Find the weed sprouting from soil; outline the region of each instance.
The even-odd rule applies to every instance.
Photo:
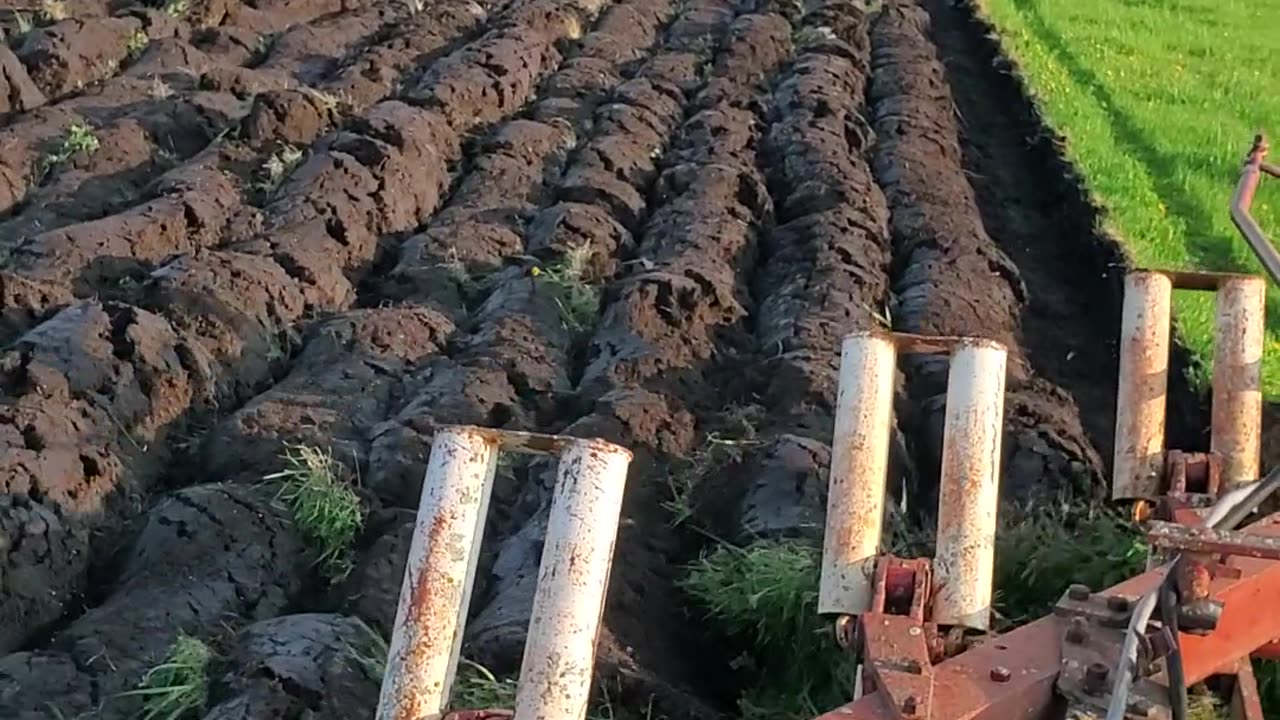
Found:
[[[682,525],[696,514],[692,497],[699,483],[725,467],[742,461],[747,451],[763,444],[758,438],[757,418],[758,406],[730,409],[727,416],[731,426],[721,431],[714,431],[708,434],[702,447],[692,454],[687,461],[669,473],[667,481],[672,497],[661,504],[672,516],[670,523],[673,528]]]
[[[38,13],[39,19],[45,23],[54,23],[66,19],[68,16],[63,0],[42,0]]]
[[[1135,528],[1122,516],[1110,509],[1096,506],[1061,506],[1018,510],[1002,509],[1003,520],[997,537],[995,578],[996,592],[995,604],[1007,622],[1018,623],[1046,614],[1071,583],[1081,583],[1096,589],[1106,588],[1141,571],[1145,565],[1148,548]]]
[[[142,699],[141,708],[131,717],[135,720],[179,720],[193,715],[204,706],[207,698],[209,681],[207,669],[213,654],[205,641],[179,633],[164,661],[147,672],[136,689],[124,692],[120,696],[134,696]]]
[[[450,708],[456,710],[501,708],[514,708],[517,688],[517,679],[513,678],[498,679],[486,668],[463,657],[454,686],[451,691]]]
[[[34,25],[30,16],[22,11],[15,11],[13,15],[15,23],[17,27],[19,35],[25,35],[33,29]]]
[[[817,594],[819,571],[819,550],[796,541],[760,541],[745,548],[722,545],[695,563],[680,584],[705,610],[729,639],[745,649],[735,668],[750,673],[749,691],[739,701],[744,718],[812,718],[847,701],[852,689],[850,679],[854,677],[854,660],[836,647],[833,634],[817,614]]]
[[[449,707],[452,711],[514,708],[519,681],[515,678],[499,678],[482,665],[461,657],[457,677],[451,690]],[[606,692],[605,697],[594,710],[588,712],[586,720],[613,720],[613,712]]]
[[[269,481],[278,480],[284,483],[276,497],[289,505],[296,526],[315,553],[315,564],[333,583],[345,578],[352,568],[351,552],[356,537],[363,525],[363,515],[359,496],[343,478],[345,468],[329,451],[302,445],[287,445],[284,455],[285,469],[264,478]]]
[[[144,53],[150,42],[149,37],[144,30],[138,29],[133,32],[126,41],[126,56],[129,62],[136,61]]]
[[[369,679],[380,682],[385,674],[386,670],[386,661],[389,651],[389,645],[385,638],[378,632],[359,619],[354,619],[363,636],[360,643],[364,647],[357,647],[351,643],[344,643],[346,650],[359,665]]]
[[[810,718],[848,701],[854,669],[852,659],[836,647],[831,629],[816,613],[820,549],[796,540],[767,540],[741,548],[723,543],[691,566],[680,585],[704,608],[720,633],[745,650],[739,669],[749,671],[748,691],[739,701],[745,718]],[[1107,587],[1142,570],[1147,552],[1138,532],[1112,510],[1096,506],[1060,504],[1053,507],[1002,508],[996,551],[996,605],[1005,625],[1013,625],[1046,614],[1071,583],[1080,582],[1095,588]],[[892,507],[886,515],[886,544],[889,550],[903,557],[929,557],[933,545],[925,530],[911,523]]]
[[[81,122],[76,122],[69,126],[66,135],[58,147],[44,156],[42,160],[42,174],[46,175],[58,166],[66,162],[78,154],[91,154],[99,149],[100,143],[91,126]]]
[[[174,18],[180,18],[188,11],[188,0],[168,0],[162,7],[163,12]]]
[[[260,178],[255,187],[262,196],[267,196],[276,190],[283,181],[301,161],[303,157],[303,149],[290,145],[284,145],[267,159],[260,168]]]
[[[576,333],[584,332],[593,325],[600,304],[600,289],[586,282],[587,264],[591,255],[591,248],[585,244],[568,248],[559,262],[552,264],[545,268],[536,266],[530,272],[535,277],[540,278],[554,289],[561,319],[566,329]]]

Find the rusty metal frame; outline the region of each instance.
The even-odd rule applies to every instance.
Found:
[[[1280,178],[1280,167],[1265,162],[1270,148],[1265,135],[1260,133],[1254,137],[1253,145],[1245,159],[1239,180],[1231,201],[1231,216],[1234,223],[1274,282],[1280,285],[1280,255],[1251,214],[1251,207],[1263,173]]]
[[[1063,641],[1070,626],[1070,618],[1056,613],[992,639],[931,667],[931,714],[912,716],[918,720],[1044,720],[1057,701],[1055,689],[1063,659]],[[1256,610],[1280,597],[1280,561],[1248,557],[1232,557],[1223,564],[1235,571],[1210,580],[1210,597],[1226,606],[1214,631],[1206,635],[1180,633],[1186,685],[1191,685],[1216,675],[1237,675],[1252,653],[1280,637],[1280,613],[1261,613]],[[888,703],[889,695],[875,689],[857,700],[820,716],[818,720],[901,720],[901,708]],[[1102,596],[1140,597],[1154,588],[1162,575],[1152,570],[1101,592]],[[1261,538],[1280,538],[1280,512],[1249,526],[1244,533]],[[1248,678],[1239,676],[1244,696],[1250,694]]]

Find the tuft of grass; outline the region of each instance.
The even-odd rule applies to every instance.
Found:
[[[600,298],[600,289],[586,282],[587,266],[591,256],[591,249],[587,244],[568,247],[560,261],[545,268],[536,266],[530,271],[533,276],[541,279],[555,291],[555,298],[564,328],[576,333],[584,332],[592,326],[599,310]]]
[[[460,658],[458,672],[450,692],[449,711],[496,709],[512,709],[515,705],[518,686],[518,678],[499,678],[486,668],[466,658]],[[603,698],[588,711],[586,720],[613,720],[614,714],[606,691]]]
[[[749,689],[740,700],[740,710],[746,720],[807,720],[848,701],[852,691],[855,669],[853,659],[836,645],[830,625],[817,615],[817,592],[820,569],[819,550],[795,541],[766,540],[741,548],[723,544],[693,564],[679,584],[708,614],[715,627],[744,652],[736,664],[750,678],[745,684]]]
[[[1266,720],[1280,720],[1280,661],[1254,659],[1252,663]]]
[[[292,513],[294,523],[315,554],[314,562],[321,572],[334,583],[345,578],[352,568],[351,552],[354,542],[363,525],[362,507],[358,495],[343,478],[345,468],[329,451],[302,445],[287,445],[283,457],[286,468],[263,478],[269,481],[282,481],[283,485],[276,497],[287,504]]]
[[[389,645],[386,639],[377,631],[358,618],[353,618],[359,627],[362,636],[357,643],[344,643],[345,649],[360,666],[368,679],[380,682],[385,674],[386,670],[386,663],[389,652]]]
[[[209,682],[208,667],[214,653],[203,640],[179,633],[164,661],[147,672],[136,689],[121,693],[121,696],[141,697],[141,706],[132,716],[133,720],[179,720],[196,716],[207,700]]]
[[[266,195],[276,190],[283,181],[300,163],[304,154],[302,149],[291,145],[285,145],[274,153],[264,162],[259,171],[260,178],[257,184],[257,189],[261,194]]]
[[[1096,590],[1106,588],[1143,571],[1149,550],[1138,529],[1123,516],[1110,508],[1088,505],[1060,505],[1046,507],[1002,508],[996,544],[995,603],[997,610],[1007,622],[1018,624],[1048,613],[1070,584],[1082,583]]]
[[[514,708],[518,682],[516,678],[496,678],[486,667],[462,657],[458,673],[451,690],[449,706],[451,710],[473,710],[497,708]]]
[[[163,12],[174,18],[180,18],[187,12],[189,4],[187,0],[168,0],[162,7]]]
[[[42,174],[46,175],[58,166],[66,162],[76,155],[81,154],[90,154],[98,150],[100,143],[94,132],[92,127],[82,122],[76,122],[69,126],[67,133],[57,148],[46,154],[42,160]]]
[[[38,18],[45,23],[54,23],[66,19],[68,16],[63,0],[41,0],[40,6],[38,12]]]
[[[985,0],[977,4],[1001,34],[1004,46],[1017,61],[1047,120],[1067,139],[1066,152],[1106,211],[1105,228],[1119,236],[1136,264],[1152,267],[1262,273],[1262,269],[1230,221],[1228,207],[1243,157],[1256,131],[1270,127],[1272,136],[1280,134],[1280,96],[1275,87],[1280,65],[1274,33],[1258,30],[1275,27],[1275,5],[1248,0],[1180,0],[1176,2],[1115,2],[1111,0]],[[1200,361],[1196,380],[1205,388],[1211,365],[1215,307],[1212,293],[1176,292],[1174,302],[1181,338]],[[1262,356],[1264,393],[1274,401],[1280,394],[1280,290],[1268,284],[1267,352]],[[1264,178],[1252,211],[1259,223],[1273,238],[1280,234],[1280,180]]]
[[[145,51],[149,44],[150,40],[146,32],[142,29],[138,29],[133,32],[126,41],[126,57],[131,62],[137,60]]]
[[[16,11],[12,14],[18,30],[19,35],[25,35],[35,28],[31,18],[26,12]]]
[[[829,623],[816,615],[821,550],[794,540],[768,540],[740,548],[723,543],[692,565],[680,584],[707,613],[715,628],[744,652],[741,669],[750,675],[739,708],[747,719],[807,720],[848,701],[855,673],[853,659],[837,647]],[[996,606],[1010,625],[1047,614],[1069,584],[1080,581],[1100,590],[1143,570],[1147,551],[1138,532],[1119,514],[1101,507],[1060,505],[1002,510],[996,550]],[[887,508],[886,541],[891,551],[905,557],[926,557],[932,552],[932,540],[893,508]]]

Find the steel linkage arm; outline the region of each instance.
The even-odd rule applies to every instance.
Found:
[[[1069,613],[1055,613],[974,647],[932,667],[930,715],[918,714],[918,720],[1045,720],[1057,702],[1055,688],[1063,668],[1064,645],[1075,616]],[[1207,634],[1179,634],[1185,685],[1191,686],[1215,675],[1237,675],[1251,653],[1280,637],[1280,614],[1264,610],[1280,598],[1280,561],[1251,557],[1231,557],[1224,562],[1228,570],[1210,580],[1209,597],[1224,605],[1215,629]],[[890,703],[886,694],[877,690],[819,717],[818,720],[899,720],[905,716],[899,703]],[[1106,606],[1131,605],[1159,583],[1162,573],[1152,570],[1092,596]],[[1246,527],[1245,533],[1263,538],[1280,538],[1280,512]],[[1109,689],[1112,680],[1104,676],[1100,681]],[[1164,680],[1158,675],[1151,680],[1158,684]],[[1115,597],[1126,598],[1126,603],[1114,602]],[[1078,620],[1073,632],[1080,631]]]
[[[1264,267],[1273,282],[1280,284],[1280,256],[1252,215],[1250,211],[1262,174],[1265,173],[1280,178],[1280,167],[1265,162],[1269,148],[1268,142],[1263,134],[1258,134],[1243,166],[1239,180],[1231,201],[1231,216],[1234,223]]]

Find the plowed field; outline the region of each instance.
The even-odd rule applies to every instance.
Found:
[[[68,0],[8,13],[0,59],[0,711],[0,718],[132,717],[139,698],[124,695],[164,658],[180,633],[207,641],[217,654],[209,697],[193,718],[369,718],[380,682],[358,653],[366,625],[388,635],[433,430],[450,422],[603,437],[634,451],[597,666],[615,717],[707,718],[733,709],[732,662],[677,584],[684,567],[714,540],[820,535],[841,335],[889,323],[900,331],[992,337],[1010,346],[1003,493],[1009,500],[1097,492],[1110,455],[1122,257],[1094,231],[1092,210],[978,24],[944,0],[887,0],[873,9],[838,0],[196,0],[162,3]],[[520,661],[554,468],[539,462],[501,467],[464,655],[502,675]],[[347,571],[331,579],[268,478],[296,445],[328,449],[361,499],[365,519]],[[891,487],[924,513],[935,500],[946,361],[904,361]],[[672,530],[673,476],[695,489],[702,534]],[[752,437],[729,466],[689,462],[745,421]],[[1171,443],[1195,449],[1200,409],[1178,394]]]

